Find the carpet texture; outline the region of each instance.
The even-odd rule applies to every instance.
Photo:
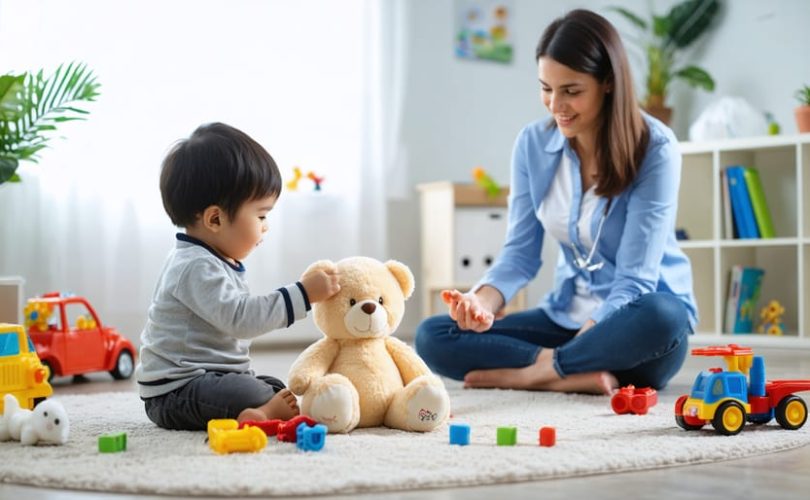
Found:
[[[748,426],[741,434],[731,437],[717,436],[711,429],[687,433],[676,426],[673,416],[674,397],[665,397],[645,416],[613,414],[607,397],[492,390],[464,390],[450,383],[454,420],[472,425],[470,446],[449,446],[446,426],[430,434],[414,434],[380,428],[356,431],[349,435],[330,435],[322,452],[301,452],[291,443],[282,443],[271,438],[267,448],[258,454],[215,455],[207,446],[205,432],[162,431],[146,419],[140,399],[133,393],[113,393],[59,397],[71,418],[71,438],[65,446],[22,447],[18,442],[0,443],[0,481],[57,488],[154,494],[223,496],[340,494],[503,483],[711,462],[768,453],[797,447],[810,442],[809,425],[797,431],[784,431],[774,423],[763,426]],[[124,453],[100,454],[97,450],[98,435],[126,431],[129,449]],[[518,426],[518,446],[496,447],[496,427],[509,425]],[[552,448],[538,447],[538,429],[542,426],[556,426],[558,443]]]

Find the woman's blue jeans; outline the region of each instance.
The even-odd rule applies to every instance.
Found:
[[[483,333],[461,330],[448,315],[433,316],[423,321],[418,327],[415,342],[416,351],[437,374],[460,380],[471,370],[524,367],[533,364],[542,348],[554,348],[554,368],[561,377],[579,373],[607,371],[616,376],[621,386],[633,384],[639,387],[663,388],[681,367],[688,351],[687,335],[692,332],[686,307],[676,296],[664,293],[651,293],[644,295],[611,314],[582,334],[576,337],[577,330],[563,328],[551,321],[546,313],[538,308],[512,314],[494,322],[490,330]]]

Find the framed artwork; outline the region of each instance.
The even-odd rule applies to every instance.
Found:
[[[504,63],[511,63],[513,51],[510,26],[513,13],[513,0],[455,0],[454,4],[455,24],[455,52],[457,57],[466,59],[494,61]]]

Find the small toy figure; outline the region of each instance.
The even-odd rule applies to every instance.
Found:
[[[326,426],[322,424],[317,424],[313,426],[309,426],[306,422],[301,422],[296,429],[296,444],[297,448],[306,451],[319,451],[323,448],[328,430]]]
[[[476,183],[485,190],[488,196],[493,198],[499,196],[501,192],[501,188],[486,172],[483,168],[479,166],[473,169],[472,174]]]
[[[766,306],[761,309],[760,316],[762,322],[758,328],[758,333],[766,333],[770,335],[782,335],[784,332],[784,324],[782,320],[782,316],[785,311],[783,306],[776,300],[771,300]]]
[[[286,183],[286,187],[291,191],[297,191],[299,182],[302,177],[302,173],[301,169],[296,165],[293,169],[293,179]]]
[[[309,171],[306,177],[313,181],[315,185],[314,188],[315,191],[320,191],[321,189],[321,185],[324,179],[324,177],[318,177],[313,171]]]
[[[0,441],[6,441],[10,439],[19,440],[22,445],[49,444],[63,445],[68,441],[70,427],[68,416],[63,406],[58,401],[52,400],[45,401],[36,406],[33,411],[21,408],[19,402],[13,394],[4,394],[4,412],[0,419]]]

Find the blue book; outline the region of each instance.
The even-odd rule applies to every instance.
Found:
[[[750,197],[744,175],[745,169],[741,166],[730,166],[726,168],[726,175],[728,182],[729,193],[735,226],[737,230],[738,237],[742,239],[754,239],[759,238],[759,234]]]
[[[736,304],[734,306],[735,312],[733,322],[730,329],[732,333],[743,334],[753,333],[756,308],[759,298],[763,279],[765,271],[761,268],[751,267],[735,266],[732,271],[733,281],[735,276],[740,280],[736,283],[732,284],[731,294],[737,294]]]

